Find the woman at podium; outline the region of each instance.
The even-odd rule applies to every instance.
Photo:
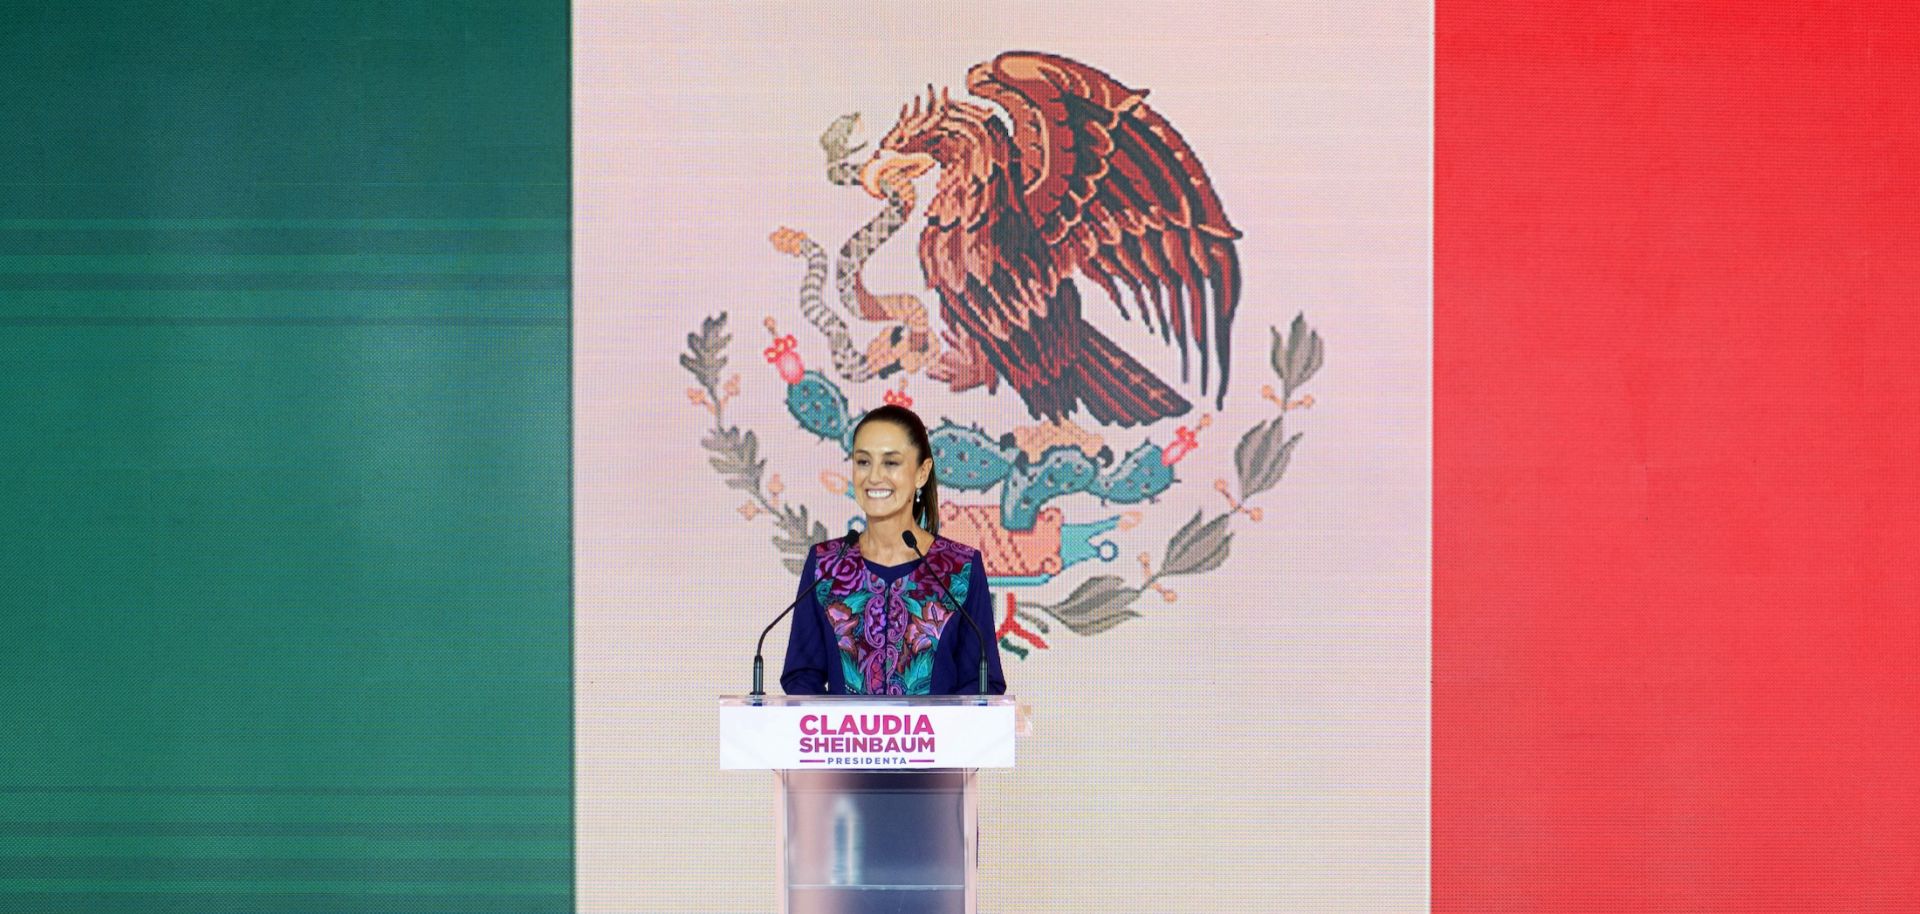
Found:
[[[994,627],[992,603],[981,554],[973,548],[939,536],[938,476],[925,424],[912,410],[890,404],[867,413],[854,431],[850,474],[856,502],[865,514],[865,530],[812,547],[803,566],[781,682],[787,694],[927,695],[980,693],[981,658],[986,660],[987,694],[1005,694],[1006,687]]]

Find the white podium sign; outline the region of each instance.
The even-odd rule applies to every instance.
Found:
[[[944,696],[935,704],[924,699],[844,698],[723,699],[719,712],[719,753],[721,769],[795,769],[960,768],[1012,767],[1015,763],[1016,709],[1012,698],[998,696],[965,701]]]

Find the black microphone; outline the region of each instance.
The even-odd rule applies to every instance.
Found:
[[[965,611],[952,597],[942,582],[934,581],[950,604],[960,614],[972,622],[980,642],[980,654],[978,672],[978,689],[980,695],[988,695],[988,645],[984,632],[978,619]],[[902,540],[924,561],[925,555],[920,551],[915,534],[910,530],[903,530]]]
[[[795,608],[803,595],[797,595],[794,601],[789,604],[763,631],[756,646],[756,652],[753,659],[752,676],[752,689],[748,695],[756,697],[764,696],[764,662],[762,653],[765,639],[778,622]],[[859,536],[859,531],[850,531],[841,539],[843,546],[851,548]]]

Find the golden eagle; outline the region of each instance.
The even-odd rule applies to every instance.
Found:
[[[1189,401],[1083,319],[1075,270],[1099,284],[1129,320],[1128,298],[1147,327],[1180,347],[1183,382],[1187,379],[1189,342],[1199,351],[1201,391],[1207,391],[1211,344],[1219,362],[1218,403],[1223,403],[1229,376],[1230,330],[1240,291],[1237,238],[1200,161],[1179,133],[1145,102],[1147,91],[1130,89],[1099,70],[1058,55],[1012,51],[969,69],[967,87],[973,94],[1007,109],[1012,131],[992,109],[932,91],[906,107],[861,173],[862,184],[878,198],[891,181],[941,169],[918,248],[926,281],[940,296],[942,318],[958,335],[936,374],[958,391],[1005,376],[1035,417],[1060,421],[1083,403],[1097,422],[1129,426],[1187,413]]]

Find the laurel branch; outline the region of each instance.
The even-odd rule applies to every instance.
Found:
[[[1148,589],[1157,591],[1167,603],[1176,600],[1176,593],[1160,584],[1165,579],[1214,571],[1228,559],[1234,534],[1230,528],[1234,516],[1243,515],[1254,521],[1260,520],[1260,508],[1250,506],[1247,501],[1276,487],[1284,476],[1303,433],[1285,434],[1284,419],[1288,411],[1313,405],[1311,398],[1296,400],[1293,396],[1319,369],[1324,361],[1324,342],[1299,313],[1285,335],[1273,327],[1272,367],[1281,381],[1283,393],[1275,398],[1270,387],[1262,391],[1263,397],[1280,405],[1281,414],[1259,423],[1245,433],[1234,451],[1239,493],[1237,499],[1224,490],[1224,481],[1216,486],[1230,501],[1230,509],[1208,520],[1201,509],[1168,540],[1158,570],[1153,570],[1149,553],[1139,556],[1145,577],[1138,587],[1127,586],[1121,575],[1097,575],[1086,579],[1060,603],[1033,605],[1082,636],[1099,634],[1142,614],[1133,607]]]
[[[786,558],[782,561],[792,574],[800,574],[809,545],[829,538],[825,525],[812,517],[804,504],[782,503],[778,477],[765,479],[765,459],[760,456],[757,434],[726,423],[724,405],[738,393],[738,375],[722,383],[721,376],[729,360],[724,353],[732,338],[726,329],[728,315],[723,312],[703,321],[700,331],[687,335],[688,351],[679,357],[680,364],[692,374],[701,387],[689,391],[690,399],[709,410],[715,422],[700,444],[713,455],[708,460],[729,488],[746,491],[757,511],[771,515],[777,531],[771,542]]]

